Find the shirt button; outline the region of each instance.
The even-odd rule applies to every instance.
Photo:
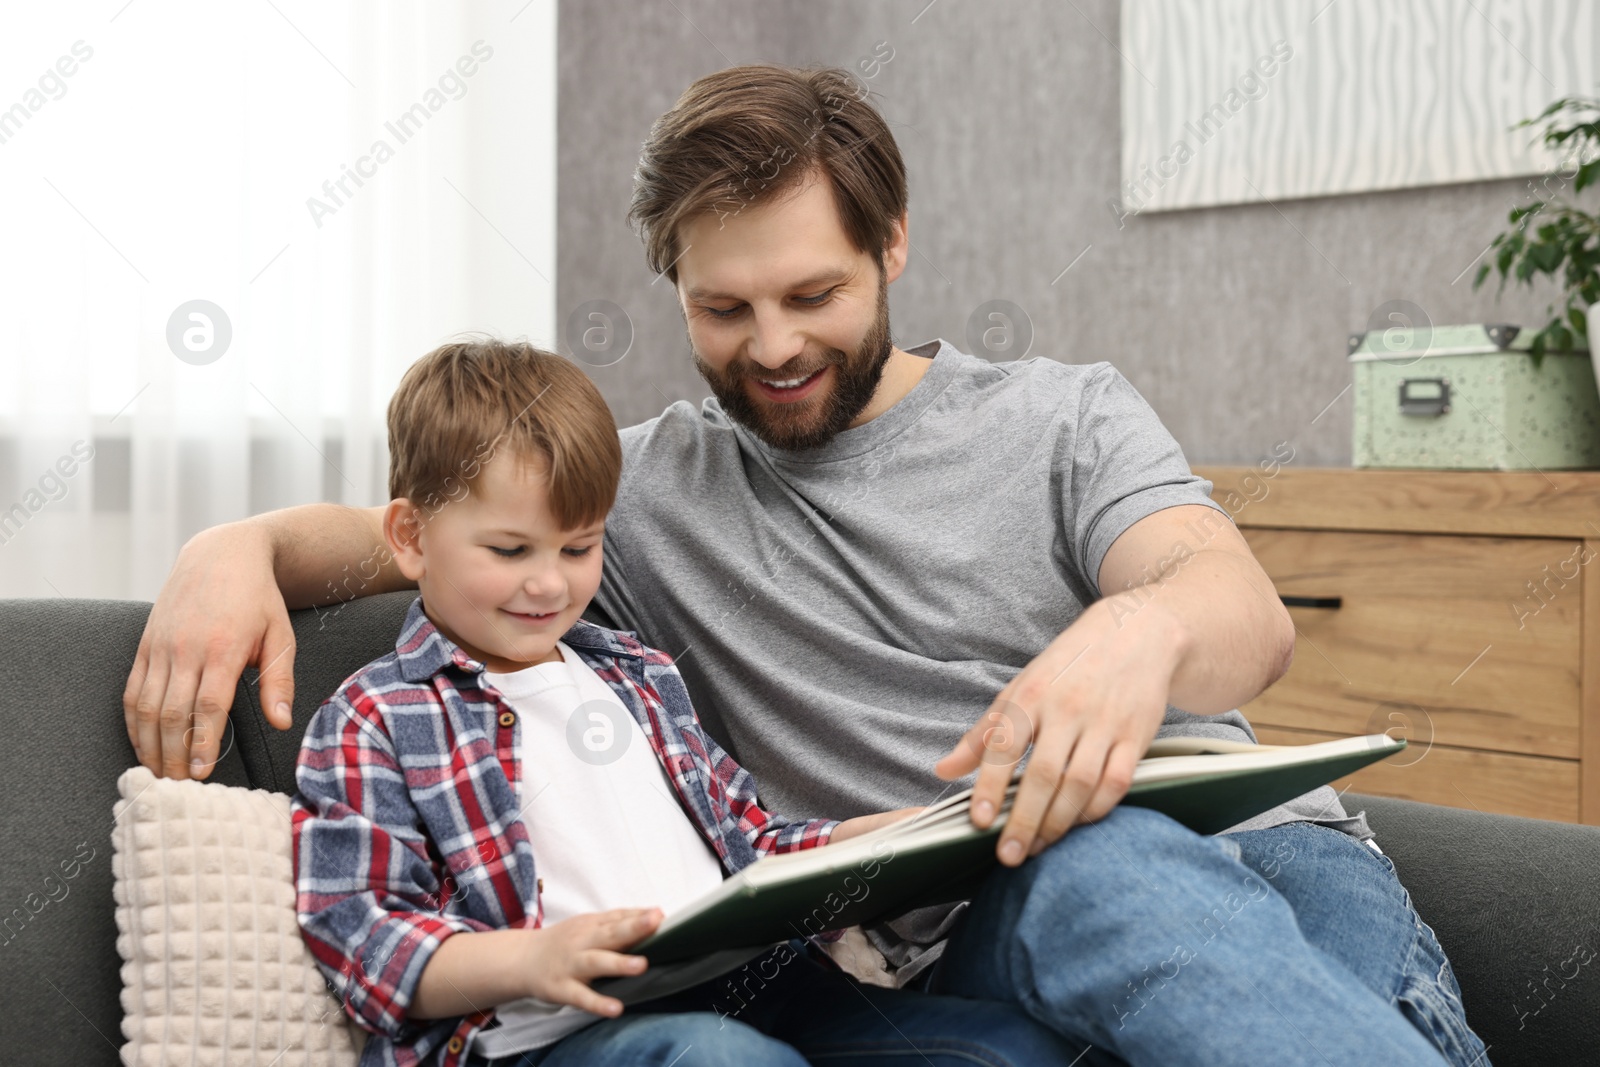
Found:
[[[515,714],[510,711],[503,711],[499,717],[499,726],[508,728],[514,725],[515,721]]]
[[[464,1046],[463,1040],[458,1036],[454,1036],[447,1042],[447,1050],[452,1054],[459,1054],[462,1050]]]

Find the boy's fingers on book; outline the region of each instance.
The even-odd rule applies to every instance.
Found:
[[[560,990],[560,1000],[582,1010],[608,1017],[615,1017],[621,1014],[623,1006],[620,1000],[597,993],[581,981],[573,980]]]
[[[653,931],[663,918],[660,908],[615,909],[602,914],[595,931],[594,944],[610,947],[625,947]]]
[[[575,959],[575,974],[585,980],[601,977],[637,975],[647,969],[648,963],[646,957],[627,954],[605,949],[593,948],[579,953]]]

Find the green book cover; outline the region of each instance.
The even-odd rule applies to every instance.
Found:
[[[703,961],[684,970],[702,971],[712,954],[741,961],[757,950],[799,937],[885,919],[915,907],[969,899],[996,863],[995,848],[1021,772],[1010,783],[1001,814],[988,829],[978,830],[968,819],[969,788],[910,818],[848,840],[808,850],[763,858],[727,880],[717,889],[667,916],[656,932],[628,950],[648,957],[652,967],[643,975],[594,985],[622,998],[629,987],[666,976],[657,972],[661,965]],[[1158,739],[1136,767],[1133,782],[1122,803],[1155,809],[1202,834],[1214,834],[1405,748],[1406,741],[1378,734],[1300,746],[1269,746],[1191,737]]]

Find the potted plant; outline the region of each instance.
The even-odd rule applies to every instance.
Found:
[[[1472,286],[1479,288],[1493,269],[1500,274],[1499,294],[1511,278],[1531,286],[1535,273],[1559,278],[1565,294],[1564,314],[1551,304],[1549,321],[1531,339],[1530,352],[1536,368],[1546,351],[1570,350],[1576,337],[1588,338],[1587,324],[1600,299],[1600,216],[1586,212],[1560,195],[1569,185],[1573,197],[1592,184],[1600,183],[1600,99],[1572,96],[1556,100],[1539,115],[1516,124],[1513,129],[1547,123],[1540,138],[1548,148],[1564,153],[1562,168],[1544,178],[1551,195],[1511,209],[1507,219],[1511,227],[1496,237],[1488,249],[1492,256],[1478,271]],[[1600,381],[1600,345],[1591,339],[1588,345]]]

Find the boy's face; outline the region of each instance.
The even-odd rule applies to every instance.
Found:
[[[771,446],[797,450],[819,447],[853,423],[873,398],[892,350],[886,288],[904,269],[907,244],[903,223],[885,252],[883,271],[871,255],[855,248],[843,226],[829,181],[813,174],[793,192],[768,203],[746,205],[736,212],[710,212],[682,224],[678,237],[683,251],[676,263],[678,290],[695,364],[727,414]],[[807,379],[797,388],[772,388],[763,383]]]
[[[559,531],[548,509],[544,460],[525,467],[508,450],[501,450],[484,466],[467,497],[446,503],[432,517],[403,498],[390,502],[383,527],[402,573],[419,584],[428,618],[448,637],[491,670],[502,673],[561,659],[555,643],[577,621],[598,589],[602,568],[603,521],[581,530]],[[415,514],[422,530],[404,525]]]

